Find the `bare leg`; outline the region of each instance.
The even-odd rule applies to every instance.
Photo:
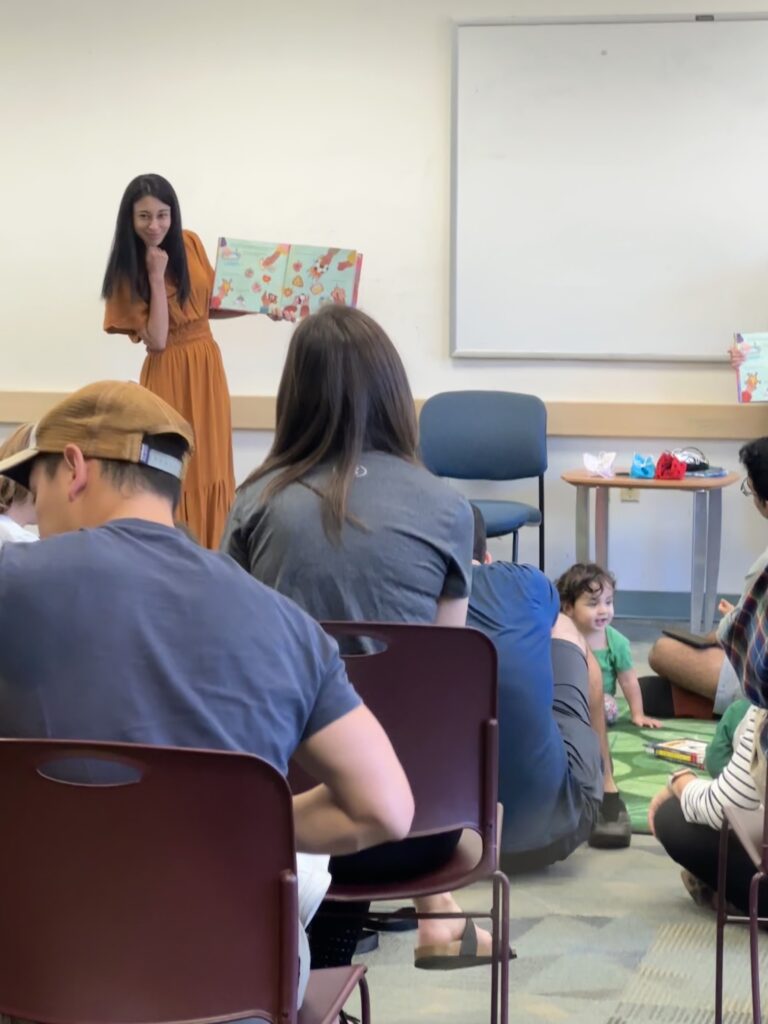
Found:
[[[460,939],[465,927],[464,919],[422,919],[418,923],[418,945],[444,944]],[[431,913],[444,912],[451,913],[462,911],[451,894],[445,893],[413,899],[417,912]],[[483,929],[477,928],[478,946],[478,955],[490,955],[492,948],[492,938],[490,933]]]
[[[660,637],[649,652],[649,664],[654,672],[682,688],[714,701],[725,653],[718,647],[697,649],[669,637]]]

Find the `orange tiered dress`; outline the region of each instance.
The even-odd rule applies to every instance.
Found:
[[[169,331],[165,351],[148,354],[141,371],[141,383],[166,401],[187,419],[195,433],[196,451],[188,466],[177,516],[203,545],[217,549],[234,495],[234,479],[230,399],[220,351],[211,333],[208,316],[214,273],[200,239],[193,232],[183,231],[190,282],[190,295],[183,307],[178,303],[176,285],[166,280],[169,312]],[[104,329],[109,333],[126,334],[137,343],[148,321],[149,305],[140,299],[131,299],[128,287],[122,285],[106,302]]]

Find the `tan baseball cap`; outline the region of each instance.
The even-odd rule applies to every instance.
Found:
[[[28,448],[0,462],[0,473],[27,487],[33,460],[40,454],[62,452],[68,444],[77,445],[86,457],[108,459],[146,465],[182,479],[188,456],[194,449],[194,433],[189,423],[166,402],[137,383],[118,381],[101,381],[89,385],[74,393],[52,408],[36,425]],[[175,435],[187,442],[189,452],[182,460],[152,448],[152,436]]]

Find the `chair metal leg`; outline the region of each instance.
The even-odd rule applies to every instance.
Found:
[[[359,981],[359,985],[361,1009],[361,1024],[370,1024],[370,996],[366,977],[362,976]]]
[[[513,536],[512,557],[512,562],[517,564],[518,558],[519,530],[514,530],[512,536]]]
[[[753,1024],[761,1024],[761,1005],[759,967],[759,944],[758,915],[759,911],[758,902],[761,882],[765,876],[761,872],[757,872],[752,878],[750,883],[749,900],[750,961],[753,1016]]]
[[[718,865],[716,940],[715,1004],[715,1024],[722,1024],[723,1000],[724,934],[726,919],[726,876],[728,851],[729,827],[728,822],[724,820],[721,828],[720,835]]]
[[[492,933],[491,979],[491,1024],[498,1024],[499,1002],[499,966],[501,953],[500,938],[500,902],[499,895],[500,883],[496,872],[492,877],[492,904],[491,911]]]
[[[544,501],[544,476],[539,476],[539,509],[541,516],[541,522],[539,528],[539,567],[541,572],[545,572],[545,524]]]
[[[509,972],[510,966],[509,943],[509,932],[510,910],[509,906],[510,886],[508,877],[499,871],[499,884],[501,895],[501,942],[500,949],[501,991],[500,1024],[508,1024],[509,1014]]]

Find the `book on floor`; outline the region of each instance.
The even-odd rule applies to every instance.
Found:
[[[736,369],[738,399],[740,403],[768,401],[768,332],[753,332],[751,333],[737,333],[734,337],[735,343],[744,356],[744,362]]]
[[[356,306],[363,255],[352,249],[281,243],[272,243],[220,237],[218,241],[215,277],[210,309],[268,314],[271,318],[298,322],[328,303]]]
[[[677,739],[650,743],[646,748],[653,756],[676,763],[689,764],[695,767],[704,767],[707,744],[703,741],[688,739]]]

